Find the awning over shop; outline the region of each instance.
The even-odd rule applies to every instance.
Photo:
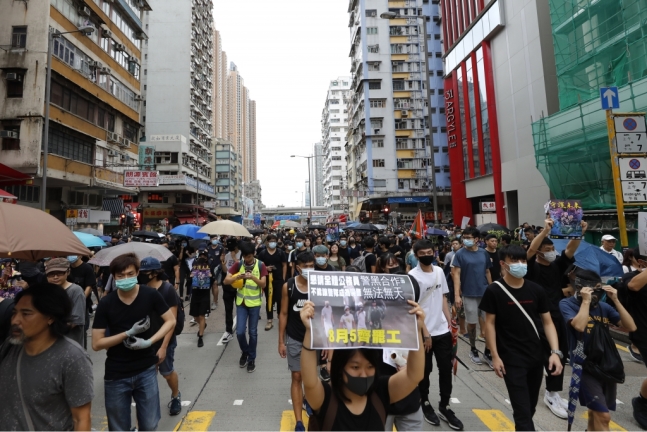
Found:
[[[103,210],[110,211],[112,217],[119,217],[124,211],[124,206],[123,199],[119,198],[113,199],[103,199]]]
[[[17,203],[17,197],[1,189],[0,190],[0,202],[15,204]]]
[[[0,186],[15,185],[26,185],[32,183],[33,177],[27,174],[21,172],[0,163]]]

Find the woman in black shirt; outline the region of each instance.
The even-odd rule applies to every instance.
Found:
[[[316,420],[319,430],[345,431],[384,430],[387,409],[390,405],[399,401],[410,395],[422,379],[424,372],[424,356],[422,334],[425,316],[423,311],[415,302],[409,301],[413,308],[408,312],[417,315],[420,349],[409,353],[407,368],[389,377],[379,377],[377,370],[382,363],[381,350],[364,349],[338,350],[332,358],[330,384],[321,382],[318,375],[318,357],[316,351],[303,347],[301,355],[301,372],[306,398],[316,415],[310,421]],[[310,341],[310,319],[314,317],[314,303],[307,301],[301,312],[301,318],[306,329],[304,340]]]

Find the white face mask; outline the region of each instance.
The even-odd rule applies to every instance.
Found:
[[[557,255],[556,251],[551,251],[549,252],[544,252],[543,255],[543,259],[550,263],[554,262],[556,259]]]

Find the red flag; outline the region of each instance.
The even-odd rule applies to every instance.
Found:
[[[279,227],[280,225],[280,221],[276,220],[278,221],[275,221],[271,228],[271,229],[275,229]]]
[[[427,227],[421,210],[419,210],[415,218],[410,230],[410,234],[415,237],[419,238],[423,238],[427,231]]]

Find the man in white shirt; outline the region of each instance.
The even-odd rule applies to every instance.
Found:
[[[425,321],[426,331],[423,335],[425,351],[425,374],[419,385],[423,414],[426,421],[433,425],[438,426],[440,422],[438,417],[447,422],[453,430],[463,430],[463,424],[449,407],[452,389],[452,337],[449,325],[451,317],[447,300],[445,296],[449,292],[444,272],[440,267],[433,266],[434,254],[433,244],[427,240],[420,240],[414,244],[413,251],[420,264],[409,272],[409,276],[415,279],[420,287],[419,305],[425,312]],[[433,365],[434,355],[438,366],[440,397],[438,416],[429,401],[430,375]]]
[[[615,249],[617,239],[613,236],[608,234],[602,237],[602,246],[599,248],[613,256],[621,263],[623,262],[623,254]]]

